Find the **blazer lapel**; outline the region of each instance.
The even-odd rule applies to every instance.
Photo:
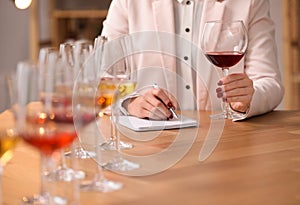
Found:
[[[198,41],[200,44],[201,37],[205,23],[205,22],[209,21],[218,20],[222,20],[223,18],[225,8],[226,0],[206,0],[204,1],[203,10],[203,14],[201,19],[200,28],[200,33]]]

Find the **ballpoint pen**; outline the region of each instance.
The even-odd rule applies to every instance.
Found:
[[[170,101],[166,106],[172,114],[172,116],[176,119],[178,119],[178,115],[176,113],[174,109],[174,107]],[[158,89],[159,87],[156,83],[151,86],[155,89]]]

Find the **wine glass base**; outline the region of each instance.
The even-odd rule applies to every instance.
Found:
[[[61,167],[60,165],[60,167],[55,170],[56,171],[50,172],[47,176],[47,178],[53,181],[71,181],[75,179],[84,179],[85,177],[85,172],[81,171],[76,171],[70,168],[66,167]]]
[[[22,197],[21,205],[43,205],[56,204],[63,205],[68,204],[68,200],[62,197],[57,196],[51,197],[49,196],[51,195],[37,195],[39,194],[28,197]]]
[[[104,150],[116,150],[116,141],[112,140],[110,140],[100,145],[100,147]],[[134,146],[130,143],[125,142],[121,141],[119,143],[119,148],[122,149],[132,149],[133,147]]]
[[[241,120],[246,118],[246,114],[234,112],[235,111],[231,111],[227,113],[225,113],[223,112],[215,114],[210,115],[210,118],[213,120],[226,119],[230,119],[234,121]]]
[[[119,171],[124,172],[134,170],[140,168],[140,165],[136,163],[132,162],[122,158],[123,157],[118,157],[107,163],[102,167],[105,169],[112,171]]]
[[[75,152],[75,158],[82,159],[87,159],[92,158],[96,156],[95,152],[87,151],[81,148],[80,149],[76,149]],[[65,152],[65,156],[67,157],[71,157],[69,156],[73,153],[69,152]]]
[[[123,185],[122,183],[113,181],[103,178],[99,180],[98,181],[96,176],[95,179],[89,182],[82,182],[80,186],[80,189],[83,191],[92,191],[101,192],[103,193],[116,191],[122,189]]]

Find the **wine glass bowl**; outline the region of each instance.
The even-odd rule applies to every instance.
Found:
[[[246,29],[242,21],[238,20],[234,21],[209,21],[205,23],[203,32],[201,40],[201,48],[204,54],[209,61],[215,66],[222,69],[223,76],[228,76],[229,69],[236,65],[244,56],[246,52],[248,44],[248,38]],[[244,113],[235,112],[226,101],[226,99],[223,99],[222,106],[223,112],[219,114],[214,115],[210,116],[214,119],[240,119],[244,118]]]
[[[75,127],[79,124],[83,122],[87,115],[87,113],[91,113],[94,117],[94,123],[90,123],[90,127],[89,125],[88,128],[92,127],[93,131],[97,131],[97,125],[96,118],[101,117],[101,111],[109,106],[111,102],[111,99],[109,93],[106,93],[107,95],[100,97],[97,92],[99,84],[99,70],[97,70],[97,66],[95,64],[95,53],[92,54],[82,65],[77,75],[74,86],[73,93],[72,104],[73,108],[74,120]],[[123,184],[121,183],[106,179],[103,175],[102,167],[99,162],[96,167],[97,169],[94,175],[93,179],[84,181],[80,185],[81,191],[92,191],[109,192],[118,190],[122,188]],[[101,157],[99,142],[99,133],[90,132],[88,129],[78,133],[79,138],[82,145],[85,148],[86,152],[92,152],[96,154],[91,156],[98,162],[100,161]]]
[[[116,155],[104,165],[105,169],[118,172],[121,171],[129,171],[134,170],[140,168],[140,165],[136,163],[122,157],[121,150],[125,148],[131,148],[134,146],[130,143],[124,142],[120,140],[120,135],[118,131],[118,120],[121,113],[121,107],[122,101],[126,101],[127,98],[130,99],[130,94],[134,92],[136,87],[136,69],[135,56],[129,53],[128,48],[130,41],[126,42],[126,39],[121,39],[120,47],[115,46],[121,50],[122,55],[120,59],[109,66],[102,73],[100,80],[97,93],[100,102],[104,102],[110,106],[110,119],[112,130],[110,139],[108,141],[101,145],[101,149],[106,150],[115,150]],[[105,98],[108,92],[111,100],[107,101],[100,99]],[[106,54],[108,55],[109,51],[106,51]]]
[[[65,121],[66,118],[62,118],[62,115],[53,113],[48,113],[47,111],[43,111],[43,108],[39,109],[35,108],[44,106],[36,103],[33,103],[27,106],[30,107],[34,107],[33,109],[27,108],[26,120],[25,124],[21,127],[19,127],[19,134],[24,140],[26,142],[33,146],[37,149],[44,155],[49,156],[53,154],[54,152],[63,148],[69,147],[73,141],[76,137],[76,132],[73,125],[70,123],[61,123],[57,126],[57,122]]]
[[[59,50],[54,47],[45,47],[40,49],[39,58],[38,65],[39,63],[39,79],[41,82],[41,89],[53,89],[52,98],[52,107],[55,108],[55,121],[63,123],[73,123],[72,108],[72,88],[74,76],[74,71],[72,66],[74,66],[73,44],[68,42],[60,44]],[[76,180],[73,178],[78,178],[80,179],[85,177],[85,172],[77,170],[76,171],[67,165],[67,161],[65,155],[65,149],[60,149],[60,160],[59,164],[56,169],[50,172],[47,177],[55,181],[69,181]],[[47,85],[46,79],[53,74],[52,78],[57,78],[55,79],[49,80],[56,84],[52,88],[51,83]],[[41,103],[45,103],[45,92],[40,95]],[[68,154],[69,156],[71,146],[68,146]],[[55,71],[56,74],[52,73]]]
[[[62,69],[63,65],[59,60],[56,53],[49,55],[49,62],[44,65],[44,69],[39,69],[40,67],[34,63],[22,62],[18,64],[16,76],[17,94],[16,126],[20,137],[26,142],[38,150],[42,158],[41,183],[41,189],[39,194],[32,197],[23,197],[24,202],[32,204],[47,204],[54,200],[67,200],[58,196],[54,196],[50,194],[45,185],[47,181],[52,179],[49,174],[54,172],[57,161],[54,157],[54,152],[60,151],[65,148],[69,148],[73,142],[77,137],[77,130],[82,128],[73,126],[72,105],[72,96],[69,87],[73,85],[63,78],[68,74]]]

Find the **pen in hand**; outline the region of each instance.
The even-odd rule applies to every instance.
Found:
[[[172,116],[176,119],[178,119],[178,115],[176,113],[174,109],[174,107],[170,101],[166,106],[172,114]],[[158,89],[159,88],[157,84],[153,84],[153,86],[151,86],[155,89]]]
[[[174,107],[170,107],[167,109],[169,109],[175,119],[178,119],[178,117],[175,111],[174,112]]]

